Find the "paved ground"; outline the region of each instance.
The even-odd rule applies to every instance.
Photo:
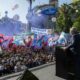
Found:
[[[46,67],[39,70],[33,71],[33,72],[39,79],[40,80],[65,80],[55,76],[55,65],[51,65],[51,66]],[[18,77],[13,77],[15,78],[7,79],[8,80],[16,80],[17,78]]]

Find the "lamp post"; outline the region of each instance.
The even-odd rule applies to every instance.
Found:
[[[27,17],[28,17],[30,16],[28,15],[32,13],[32,5],[33,1],[36,1],[34,0],[25,0],[29,2],[29,6],[28,13]],[[31,23],[28,18],[27,18],[28,20],[28,31],[31,32]]]
[[[31,12],[32,6],[32,2],[36,0],[25,0],[29,2],[30,10]]]

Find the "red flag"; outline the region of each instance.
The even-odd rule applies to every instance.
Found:
[[[1,34],[0,33],[0,37],[3,37],[5,35]]]

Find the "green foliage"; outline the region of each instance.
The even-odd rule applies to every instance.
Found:
[[[80,17],[76,19],[73,25],[75,27],[80,31]]]
[[[80,1],[77,1],[79,2],[68,4],[70,5],[64,4],[60,7],[58,11],[57,22],[57,28],[55,28],[59,31],[62,31],[69,32],[69,29],[73,26],[77,27],[79,31],[80,29],[80,25],[79,27],[80,23]]]
[[[74,3],[80,0],[72,0]]]
[[[64,26],[65,26],[64,22],[64,18],[63,14],[59,14],[61,15],[57,18],[57,28],[59,31],[63,30]]]
[[[57,28],[60,32],[61,31],[69,32],[69,27],[73,26],[72,25],[72,23],[70,13],[71,13],[70,6],[65,4],[60,7],[62,8],[59,8],[59,13],[58,11],[59,14],[57,18]]]

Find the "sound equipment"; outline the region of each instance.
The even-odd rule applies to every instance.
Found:
[[[39,80],[32,72],[27,69],[26,71],[25,69],[25,72],[23,74],[18,80]]]

